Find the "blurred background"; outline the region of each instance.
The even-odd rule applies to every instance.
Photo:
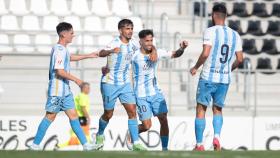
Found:
[[[46,101],[48,78],[49,57],[52,46],[56,43],[58,38],[56,34],[55,28],[58,23],[64,21],[72,23],[76,36],[73,42],[68,48],[71,53],[88,53],[102,48],[110,42],[114,36],[118,36],[117,24],[121,18],[130,18],[134,23],[134,35],[136,39],[139,31],[144,28],[155,30],[156,47],[170,50],[174,50],[178,48],[180,40],[185,39],[189,41],[189,45],[182,57],[178,59],[161,62],[158,72],[158,79],[168,104],[170,118],[183,120],[186,118],[187,122],[192,123],[195,112],[194,109],[196,105],[195,98],[197,83],[199,75],[191,77],[188,70],[198,58],[202,50],[202,35],[205,28],[212,26],[211,17],[212,6],[216,3],[224,3],[228,10],[228,16],[226,24],[233,29],[239,32],[243,41],[243,48],[245,60],[238,70],[233,73],[233,79],[226,100],[226,105],[224,115],[230,117],[236,124],[233,129],[227,129],[230,134],[234,134],[234,130],[238,127],[238,123],[242,123],[243,118],[250,120],[241,127],[249,131],[248,149],[269,149],[266,140],[272,136],[276,136],[273,147],[275,149],[280,149],[280,79],[280,0],[274,0],[146,0],[0,0],[0,120],[0,137],[5,138],[8,134],[3,129],[11,125],[10,121],[13,117],[22,118],[39,119],[45,114],[44,108]],[[101,67],[107,63],[105,58],[86,60],[71,64],[72,68],[72,73],[91,84],[91,114],[96,121],[103,112],[102,100],[100,90]],[[259,125],[261,130],[271,132],[263,141],[257,139],[256,129]],[[126,116],[124,109],[119,106],[115,110],[115,115],[122,117]],[[71,87],[74,94],[79,93],[79,88],[71,82]],[[210,108],[207,116],[212,117]],[[193,129],[189,129],[193,138]],[[34,124],[32,128],[36,129],[37,124]],[[262,132],[259,136],[265,136]],[[257,145],[259,140],[261,145]]]

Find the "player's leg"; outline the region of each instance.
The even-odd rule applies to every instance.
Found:
[[[47,102],[45,106],[46,114],[45,116],[40,123],[37,130],[33,143],[30,147],[31,150],[40,150],[40,146],[39,146],[46,133],[47,130],[50,125],[54,120],[56,116],[56,114],[60,111],[61,107],[61,104],[63,101],[61,97],[48,97]]]
[[[223,125],[223,120],[222,109],[224,106],[224,104],[226,96],[228,89],[228,84],[217,84],[216,89],[216,90],[213,95],[213,109],[212,107],[213,113],[213,121],[212,121],[214,132],[214,137],[213,142],[214,150],[221,150],[220,139],[221,130]]]
[[[169,134],[169,129],[167,115],[168,111],[166,102],[164,97],[162,93],[161,92],[157,92],[157,94],[151,97],[152,110],[154,115],[157,116],[158,119],[160,123],[160,135],[162,146],[162,150],[168,150]]]
[[[98,148],[98,146],[95,146],[89,143],[86,138],[85,133],[84,133],[79,121],[77,111],[76,113],[73,96],[72,94],[68,94],[70,95],[66,96],[63,104],[62,109],[66,114],[68,116],[71,127],[74,132],[78,138],[80,142],[83,146],[84,150],[92,150]]]
[[[109,122],[113,115],[115,103],[118,95],[118,87],[110,84],[102,83],[101,84],[101,90],[103,101],[104,111],[102,115],[99,120],[99,126],[98,131],[96,137],[96,144],[98,144],[102,146],[103,148],[105,139],[104,134],[104,132]]]
[[[139,140],[139,136],[138,121],[136,115],[136,102],[134,93],[130,84],[124,84],[120,90],[120,94],[119,97],[120,101],[123,105],[127,113],[128,117],[128,127],[131,137],[133,144],[133,150],[147,150],[140,144]]]
[[[201,104],[197,103],[196,110],[195,127],[196,144],[196,149],[194,150],[204,150],[203,141],[203,135],[205,128],[206,125],[205,114],[207,107]]]
[[[56,115],[56,113],[46,112],[46,115],[45,116],[41,121],[39,125],[35,136],[34,139],[33,143],[30,148],[32,150],[40,150],[40,147],[39,146],[45,135],[48,128],[55,119]]]
[[[205,115],[207,107],[208,106],[209,106],[212,99],[212,95],[211,94],[213,90],[214,87],[212,83],[202,79],[200,79],[198,84],[197,91],[196,99],[197,103],[196,109],[195,128],[195,132],[196,140],[197,144],[196,145],[195,150],[204,150],[203,141],[203,135],[205,128],[206,124]]]
[[[160,135],[162,146],[162,150],[168,150],[169,134],[169,128],[168,124],[167,113],[163,113],[158,115],[157,116],[160,123]]]
[[[139,133],[145,132],[146,131],[150,129],[152,125],[151,119],[153,115],[151,107],[151,103],[147,101],[150,98],[148,97],[138,97],[140,98],[136,98],[137,110],[138,115],[139,119],[141,122],[142,123],[138,125]]]

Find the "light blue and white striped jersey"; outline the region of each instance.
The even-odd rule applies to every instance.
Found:
[[[206,29],[203,36],[203,44],[212,46],[211,47],[211,51],[208,58],[207,59],[203,65],[202,71],[200,75],[200,77],[206,80],[217,83],[223,83],[227,84],[230,83],[231,79],[231,71],[232,65],[236,58],[236,52],[238,51],[242,51],[242,48],[241,39],[238,33],[230,28],[226,26],[218,25],[214,26]]]
[[[102,83],[105,83],[117,85],[122,85],[126,83],[130,83],[129,72],[129,71],[131,67],[131,61],[132,57],[134,54],[139,48],[139,43],[132,39],[126,44],[121,41],[119,37],[117,37],[113,39],[113,40],[106,48],[105,50],[109,50],[113,49],[117,47],[121,49],[119,53],[113,53],[107,57],[107,66],[109,69],[111,71],[104,76],[102,76]]]
[[[156,73],[159,61],[160,60],[165,59],[169,59],[172,57],[172,53],[173,52],[160,49],[157,49],[158,59],[155,63],[149,60],[149,55],[146,55],[140,52],[142,51],[140,50],[137,51],[139,52],[134,54],[132,61],[133,73],[133,77],[134,91],[136,95],[136,97],[145,97],[154,95],[159,91],[160,91],[157,81]]]
[[[70,55],[68,51],[63,45],[57,44],[52,48],[51,55],[49,71],[49,79],[48,96],[66,96],[70,94],[70,90],[69,81],[65,79],[63,79],[57,76],[55,72],[57,68],[58,69],[63,69],[67,72],[70,73]]]

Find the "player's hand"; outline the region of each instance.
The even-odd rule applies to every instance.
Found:
[[[184,49],[187,47],[188,47],[188,42],[185,40],[180,43],[180,47]]]
[[[104,76],[111,71],[110,70],[108,67],[104,66],[101,68],[102,72],[102,73]]]
[[[190,72],[193,77],[196,73],[197,71],[197,70],[194,66],[193,68],[190,69]]]
[[[153,61],[151,62],[155,62],[159,59],[158,58],[157,52],[155,47],[153,45],[152,50],[152,51],[150,55],[149,56],[149,60]]]
[[[116,54],[120,52],[122,50],[118,47],[117,47],[113,49],[112,48],[112,53],[116,53]]]
[[[89,54],[89,57],[92,58],[98,58],[99,56],[99,52],[93,52]]]
[[[79,79],[76,79],[75,82],[79,87],[83,84],[83,81]]]

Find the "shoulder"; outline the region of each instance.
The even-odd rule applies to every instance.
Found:
[[[57,44],[53,46],[53,48],[54,52],[59,53],[66,53],[67,52],[66,48],[61,45]]]

